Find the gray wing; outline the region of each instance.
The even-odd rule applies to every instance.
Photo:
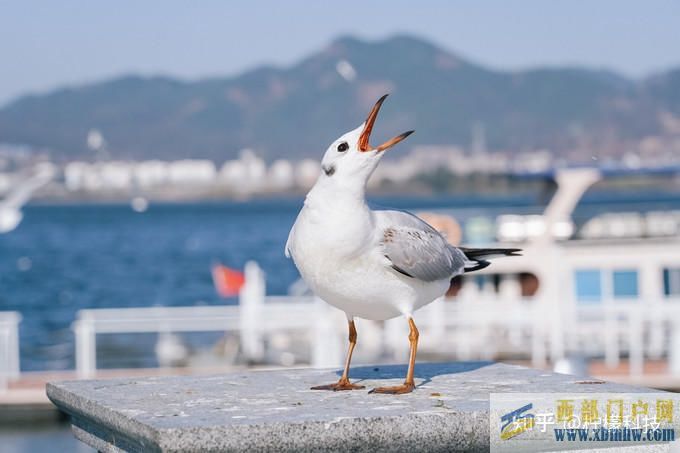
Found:
[[[465,266],[468,261],[463,253],[449,244],[443,236],[428,224],[415,216],[406,212],[386,210],[375,212],[377,226],[382,235],[380,242],[384,256],[389,260],[393,269],[407,276],[429,282],[450,278],[463,272]]]

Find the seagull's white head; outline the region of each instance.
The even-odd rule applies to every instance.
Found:
[[[387,94],[379,99],[370,112],[365,122],[355,129],[343,135],[332,143],[326,151],[322,160],[322,172],[320,179],[335,182],[342,186],[364,187],[372,173],[375,169],[384,151],[400,142],[415,131],[409,131],[401,134],[376,147],[369,145],[370,135],[381,106],[386,98]]]

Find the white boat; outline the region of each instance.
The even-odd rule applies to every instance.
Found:
[[[450,332],[444,338],[464,356],[471,357],[482,355],[490,357],[530,358],[534,366],[546,366],[570,357],[603,359],[607,369],[616,370],[624,357],[630,375],[636,378],[646,373],[645,360],[660,360],[662,373],[680,378],[680,212],[602,213],[589,220],[575,233],[572,212],[587,189],[602,178],[601,171],[594,169],[566,169],[555,172],[557,191],[542,215],[522,216],[502,216],[497,219],[498,243],[489,246],[515,246],[523,249],[523,257],[495,260],[493,265],[477,273],[463,276],[457,296],[443,303],[443,319],[453,320]]]

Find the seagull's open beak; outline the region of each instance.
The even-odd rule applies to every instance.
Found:
[[[385,94],[378,100],[370,112],[365,122],[364,129],[359,138],[358,143],[358,149],[363,152],[372,150],[371,146],[369,143],[370,135],[379,111],[388,94]],[[387,141],[374,149],[380,152],[392,147],[406,138],[415,131],[411,130],[401,134]]]

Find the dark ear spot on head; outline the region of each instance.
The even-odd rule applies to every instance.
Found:
[[[335,166],[333,165],[331,165],[327,167],[326,166],[322,166],[322,168],[324,172],[327,176],[332,176],[335,172]]]

